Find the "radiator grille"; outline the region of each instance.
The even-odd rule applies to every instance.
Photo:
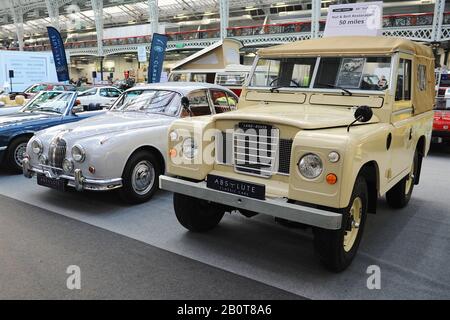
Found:
[[[55,140],[50,143],[48,157],[50,165],[57,168],[62,168],[62,164],[64,159],[65,159],[66,153],[66,149],[67,145],[65,140],[58,138],[55,139]]]

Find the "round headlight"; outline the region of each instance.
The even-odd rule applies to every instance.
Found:
[[[335,163],[339,161],[340,157],[339,153],[338,153],[334,151],[333,151],[329,153],[328,158],[330,162]]]
[[[73,162],[67,159],[64,159],[62,164],[62,168],[65,173],[72,173],[74,168]]]
[[[177,141],[178,139],[178,133],[175,131],[171,131],[169,135],[171,141]]]
[[[33,140],[32,145],[32,150],[34,154],[41,154],[43,151],[43,147],[42,142],[38,139],[37,138]]]
[[[82,162],[85,160],[86,154],[85,150],[84,149],[81,145],[75,145],[72,149],[72,158],[77,162]]]
[[[48,158],[44,155],[43,154],[39,156],[38,160],[41,165],[46,165],[48,162]]]
[[[321,160],[319,156],[315,154],[307,154],[301,158],[298,165],[300,173],[306,178],[310,179],[314,179],[321,175],[321,174],[323,170],[323,165]]]
[[[198,150],[198,147],[193,138],[186,138],[183,142],[182,147],[182,151],[184,156],[189,159],[193,159],[197,154]]]

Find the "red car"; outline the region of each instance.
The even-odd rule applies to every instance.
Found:
[[[450,110],[435,110],[434,119],[432,138],[432,142],[439,143],[446,142],[446,143],[450,142]]]

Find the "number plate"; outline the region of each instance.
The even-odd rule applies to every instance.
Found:
[[[261,184],[255,184],[236,180],[222,177],[214,175],[207,175],[207,187],[212,189],[225,192],[252,198],[263,200],[265,199],[265,185]]]
[[[38,174],[37,177],[37,184],[43,186],[61,191],[65,191],[66,187],[66,183],[64,180],[58,179],[49,178],[44,175],[40,174]]]

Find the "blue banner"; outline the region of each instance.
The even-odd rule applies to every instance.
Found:
[[[168,41],[168,37],[165,35],[154,33],[152,37],[152,40],[150,52],[150,57],[148,71],[148,83],[158,83],[160,82],[163,64],[165,57],[165,53]]]
[[[67,61],[63,42],[60,34],[58,30],[53,27],[47,27],[48,35],[52,50],[58,81],[69,81],[69,73]]]

